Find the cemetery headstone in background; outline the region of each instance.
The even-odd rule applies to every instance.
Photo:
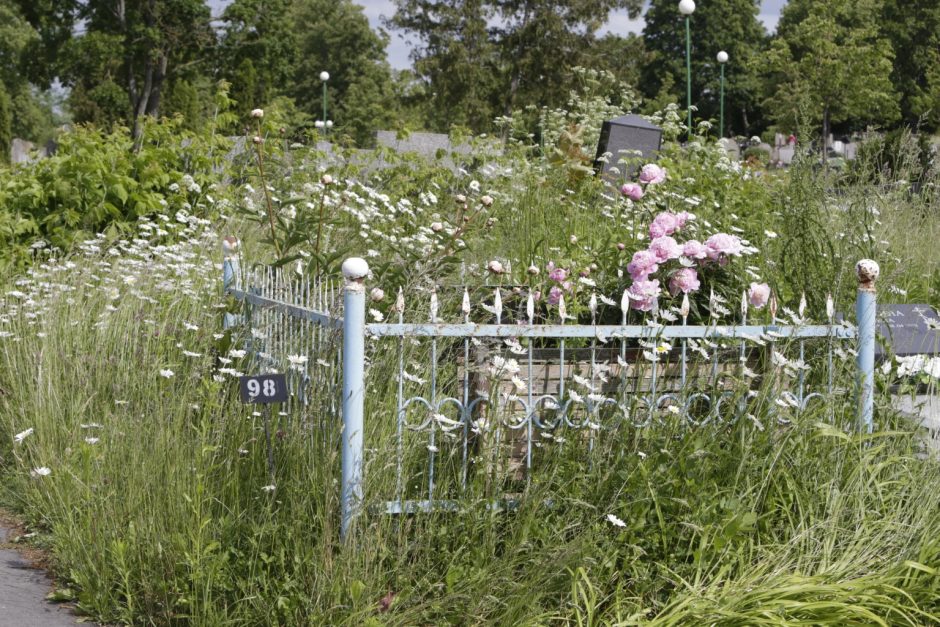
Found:
[[[878,307],[879,324],[878,332],[885,340],[889,353],[899,356],[908,356],[922,354],[940,354],[940,317],[931,306],[924,304],[885,304]],[[876,343],[876,356],[885,356],[885,347]]]
[[[888,304],[879,306],[879,322],[878,333],[883,337],[887,347],[882,346],[880,342],[876,342],[876,356],[886,359],[886,348],[888,353],[901,357],[924,355],[934,356],[940,353],[940,318],[937,313],[931,306],[924,304],[909,304],[903,305]],[[892,400],[892,407],[935,434],[934,437],[926,440],[927,444],[935,448],[940,447],[940,402],[934,390],[918,388],[912,391],[893,395]]]
[[[11,143],[10,152],[10,161],[12,164],[27,163],[34,159],[30,152],[35,148],[35,145],[31,142],[17,138],[14,138]]]
[[[624,164],[619,163],[623,158],[636,160],[636,168],[655,157],[661,147],[662,139],[662,129],[637,115],[625,115],[603,123],[594,164],[595,171],[605,180],[617,185],[633,172],[624,173]],[[601,159],[606,153],[611,153],[606,162]],[[638,157],[633,151],[639,152]]]

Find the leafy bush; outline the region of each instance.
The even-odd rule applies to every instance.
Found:
[[[211,186],[220,179],[220,170],[225,167],[224,157],[229,147],[228,142],[210,134],[195,134],[182,129],[182,118],[147,123],[144,129],[144,139],[136,146],[125,128],[108,133],[92,128],[79,127],[61,135],[57,152],[51,157],[0,171],[0,266],[23,266],[31,257],[31,251],[47,248],[69,252],[75,243],[99,232],[105,232],[112,236],[129,233],[139,218],[165,211],[171,197],[182,196],[194,212],[209,215],[205,197]]]

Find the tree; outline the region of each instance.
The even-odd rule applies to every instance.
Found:
[[[573,86],[571,82],[571,69],[588,63],[590,50],[595,43],[597,31],[607,22],[612,12],[617,9],[626,9],[631,17],[637,17],[643,3],[635,0],[493,0],[498,21],[494,31],[503,66],[508,74],[508,89],[504,90],[503,113],[509,114],[519,102],[551,107],[563,104],[568,92]]]
[[[209,24],[210,11],[203,0],[19,0],[26,16],[42,37],[43,50],[33,69],[35,76],[48,80],[57,75],[72,91],[70,102],[77,120],[104,123],[123,121],[130,123],[134,138],[140,137],[142,116],[159,116],[162,96],[174,79],[190,79],[205,50],[216,42]],[[123,93],[124,105],[119,104],[118,93]]]
[[[221,70],[223,75],[231,82],[231,95],[238,103],[238,111],[244,116],[252,109],[262,106],[289,90],[297,59],[297,33],[292,23],[291,0],[236,0],[225,8],[222,17],[224,23],[220,45]]]
[[[832,124],[845,122],[857,128],[871,123],[888,125],[897,120],[900,114],[896,93],[889,79],[894,55],[889,41],[880,34],[877,26],[878,4],[871,0],[831,0],[821,3],[804,0],[796,0],[784,8],[778,32],[767,56],[766,75],[769,87],[765,106],[773,119],[796,129],[804,118],[821,129],[824,149]]]
[[[3,86],[5,110],[4,115],[10,116],[5,128],[5,142],[0,148],[4,153],[8,153],[9,135],[37,141],[46,139],[51,132],[53,124],[51,108],[42,98],[42,94],[28,80],[28,68],[31,56],[35,53],[39,35],[25,18],[16,3],[11,0],[0,0],[0,82]]]
[[[720,103],[720,66],[715,57],[720,50],[727,51],[730,59],[725,68],[725,94],[726,130],[749,135],[761,127],[759,104],[760,86],[753,62],[761,55],[766,42],[766,33],[758,18],[760,0],[726,0],[722,2],[700,2],[691,17],[691,54],[692,102],[697,108],[696,119],[718,119]],[[646,48],[650,54],[650,59],[643,69],[641,86],[645,96],[663,103],[669,93],[684,106],[686,101],[686,43],[685,24],[676,0],[654,0],[646,11],[643,35]]]
[[[528,105],[555,107],[563,105],[576,80],[571,71],[574,67],[587,65],[614,45],[612,39],[598,47],[596,33],[615,9],[625,8],[635,17],[641,6],[640,0],[395,0],[396,12],[387,24],[418,39],[412,54],[416,74],[425,83],[432,128],[445,131],[454,125],[467,126],[478,132],[490,130],[494,117],[523,109]]]
[[[500,67],[499,55],[490,32],[487,21],[496,17],[494,7],[485,0],[395,0],[396,12],[387,23],[391,27],[416,37],[420,43],[413,48],[411,55],[416,76],[424,83],[428,117],[426,124],[429,129],[446,132],[453,126],[465,126],[478,131],[488,130],[499,109]]]
[[[927,128],[934,130],[940,128],[940,4],[934,0],[885,0],[882,12],[881,30],[890,41],[896,54],[890,79],[901,96],[900,104],[902,117],[909,124],[924,121]]]
[[[391,125],[395,118],[391,71],[386,59],[387,35],[372,30],[362,8],[349,0],[296,0],[290,16],[298,49],[291,85],[287,92],[293,96],[299,108],[315,119],[322,119],[322,82],[319,77],[322,71],[328,72],[329,117],[336,123],[335,130],[345,132],[360,145],[371,141],[378,126]]]
[[[12,141],[12,101],[2,82],[0,82],[0,163],[7,163],[10,158],[10,148]]]

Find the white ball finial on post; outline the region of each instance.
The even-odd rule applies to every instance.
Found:
[[[875,282],[880,274],[880,267],[876,261],[869,259],[862,259],[856,265],[856,272],[859,282],[859,289],[875,291]]]
[[[360,282],[369,274],[369,268],[368,264],[364,259],[356,257],[346,259],[343,263],[341,269],[344,276],[349,283],[355,281]]]
[[[678,6],[680,13],[684,15],[691,15],[695,10],[696,6],[694,0],[681,0]]]

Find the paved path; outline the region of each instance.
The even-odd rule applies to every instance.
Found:
[[[66,608],[46,601],[45,596],[52,590],[52,582],[43,571],[32,568],[17,551],[9,549],[0,549],[0,627],[73,627],[79,624],[74,616]],[[10,530],[0,525],[0,545],[5,544]]]

